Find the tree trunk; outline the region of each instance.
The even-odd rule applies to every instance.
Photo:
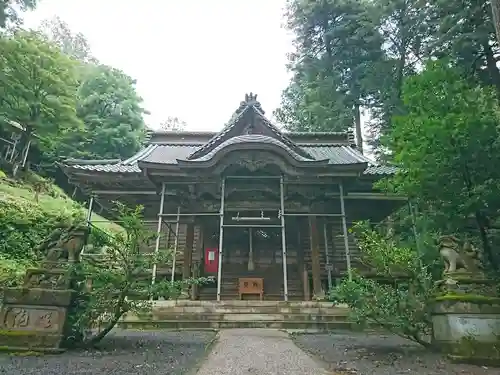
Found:
[[[484,252],[491,267],[495,272],[500,270],[497,260],[490,243],[487,231],[487,220],[484,214],[479,211],[475,212],[475,218],[476,222],[479,232]]]
[[[125,302],[126,292],[122,292],[122,293],[117,304],[116,310],[114,314],[113,313],[113,318],[109,321],[105,329],[101,331],[84,342],[84,347],[89,347],[93,346],[97,344],[115,327],[119,320],[123,315],[126,311],[122,308]]]
[[[500,72],[497,66],[497,64],[493,49],[487,42],[483,46],[486,62],[488,73],[492,84],[496,87],[498,94],[500,98]]]
[[[361,110],[359,102],[356,102],[354,109],[354,120],[355,124],[356,142],[357,149],[362,153],[363,153],[363,140],[361,122]]]
[[[491,0],[492,15],[492,19],[494,24],[497,40],[498,45],[500,46],[500,0]]]

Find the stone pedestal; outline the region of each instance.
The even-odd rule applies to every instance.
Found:
[[[432,321],[433,325],[433,337],[434,343],[450,356],[452,360],[488,365],[500,365],[500,298],[494,296],[492,281],[481,278],[472,278],[468,275],[450,275],[439,285],[442,294],[436,297],[433,309]]]
[[[69,289],[69,279],[67,275],[67,270],[28,270],[24,288],[9,288],[4,290],[4,299],[0,314],[0,345],[3,349],[11,351],[27,351],[56,352],[63,351],[62,347],[65,337],[67,314],[75,292]]]
[[[4,300],[0,310],[0,346],[3,350],[16,351],[60,352],[70,339],[76,339],[79,333],[73,331],[70,315],[78,315],[72,310],[74,299],[77,293],[73,288],[85,283],[85,280],[76,279],[76,272],[78,268],[81,252],[89,231],[86,225],[77,225],[66,231],[57,228],[39,248],[40,252],[46,252],[46,258],[41,264],[41,268],[27,270],[22,288],[9,288],[4,290]]]

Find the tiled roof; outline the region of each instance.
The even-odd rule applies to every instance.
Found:
[[[87,161],[83,160],[79,161],[73,160],[65,163],[67,168],[81,170],[100,172],[123,173],[141,173],[141,169],[138,165],[138,161],[149,163],[159,163],[173,165],[177,165],[177,159],[185,159],[195,150],[200,147],[200,144],[154,144],[147,147],[143,150],[132,157],[124,161],[115,161],[111,163],[99,163],[103,161]],[[394,174],[398,169],[392,166],[377,165],[368,158],[351,147],[343,145],[327,144],[299,144],[299,146],[317,160],[323,160],[328,159],[330,164],[344,165],[349,164],[367,163],[368,166],[363,175],[387,175]],[[299,156],[299,160],[304,161],[305,158]]]
[[[399,169],[398,168],[394,166],[382,165],[371,165],[362,173],[365,175],[392,175],[396,173]]]
[[[237,145],[254,148],[253,144],[261,144],[264,150],[271,145],[286,151],[292,158],[301,163],[317,163],[326,162],[330,165],[356,165],[362,168],[366,167],[364,175],[386,175],[396,173],[396,167],[377,165],[353,147],[352,133],[290,133],[282,132],[265,117],[256,95],[251,93],[246,95],[244,100],[227,125],[219,133],[205,132],[181,132],[159,133],[151,139],[149,145],[132,157],[126,160],[96,160],[92,161],[78,160],[68,160],[64,165],[65,172],[90,171],[106,173],[142,173],[142,168],[149,164],[175,165],[208,161],[212,159],[216,154],[227,147]],[[254,126],[264,126],[255,132]],[[252,117],[247,118],[245,114]]]
[[[177,164],[177,159],[185,159],[197,149],[202,145],[198,144],[156,144],[154,150],[144,158],[140,161],[148,163],[157,163],[159,162],[165,164]]]

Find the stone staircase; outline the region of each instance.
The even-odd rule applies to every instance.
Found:
[[[120,328],[141,329],[208,329],[231,328],[266,328],[328,330],[353,328],[351,323],[347,322],[347,308],[334,306],[328,302],[303,302],[265,301],[211,301],[170,300],[166,301],[155,301],[151,313],[143,316],[133,315],[126,315],[119,323]]]

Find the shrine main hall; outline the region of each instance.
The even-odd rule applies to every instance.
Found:
[[[181,297],[196,300],[218,300],[259,299],[265,300],[306,301],[321,296],[344,277],[349,277],[354,268],[367,273],[358,260],[359,250],[349,228],[355,221],[366,220],[380,222],[406,201],[402,197],[390,196],[374,189],[373,182],[396,173],[396,167],[378,165],[362,154],[356,146],[352,132],[283,132],[266,118],[256,95],[248,94],[220,132],[161,131],[151,132],[143,149],[127,160],[66,160],[62,167],[71,182],[89,197],[89,226],[93,222],[92,212],[97,212],[113,221],[113,202],[118,201],[132,207],[139,205],[144,207],[144,224],[157,233],[157,238],[145,252],[175,251],[173,262],[155,265],[151,271],[151,280],[179,280],[192,277],[212,276],[215,282],[199,287],[193,287]]]

